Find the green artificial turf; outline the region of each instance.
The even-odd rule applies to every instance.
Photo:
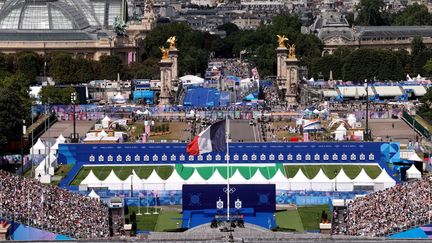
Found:
[[[285,165],[286,175],[290,178],[294,177],[300,167],[307,178],[311,179],[316,176],[320,168],[323,170],[324,174],[332,180],[335,176],[334,170],[339,171],[342,167],[349,178],[354,179],[360,172],[363,167],[367,174],[374,180],[381,172],[381,168],[377,165]]]
[[[175,231],[176,229],[181,227],[182,223],[182,215],[180,212],[176,211],[168,211],[164,209],[160,212],[162,212],[159,216],[155,227],[155,231],[159,232],[168,231]]]
[[[153,214],[154,210],[154,208],[149,208],[150,215],[143,214],[147,211],[145,207],[141,207],[140,209],[142,215],[138,215],[136,216],[137,220],[137,229],[140,230],[150,231],[154,231],[159,215],[160,214]],[[130,206],[129,205],[128,210],[129,211],[127,215],[125,215],[125,218],[130,218],[130,216],[133,212],[138,213],[138,207],[136,206]],[[158,209],[159,213],[160,209]]]
[[[148,211],[150,214],[146,215],[147,208],[141,206],[140,211],[142,215],[137,215],[137,230],[152,231],[162,232],[165,231],[174,231],[177,227],[177,222],[179,227],[181,227],[182,221],[182,215],[178,211],[158,208],[157,212],[160,214],[153,214],[155,211],[153,207],[149,207]],[[124,217],[129,219],[131,214],[135,211],[136,215],[139,211],[137,206],[129,206],[128,211],[128,214]]]
[[[104,180],[109,174],[112,169],[121,180],[125,180],[130,174],[133,169],[141,179],[145,179],[149,177],[153,170],[156,170],[157,174],[163,179],[167,179],[171,175],[174,168],[173,166],[145,166],[139,165],[137,166],[83,166],[77,174],[73,181],[72,181],[71,185],[79,185],[82,180],[84,180],[91,170],[93,170],[93,174],[101,180]]]
[[[296,209],[292,209],[294,210],[281,210],[276,212],[276,224],[279,226],[280,230],[294,230],[298,232],[303,232],[304,230],[303,226],[302,221],[298,212]]]
[[[319,229],[319,225],[321,222],[321,215],[323,210],[325,210],[330,220],[331,216],[330,210],[328,205],[311,205],[313,206],[302,207],[298,207],[297,210],[302,222],[304,230],[317,230]]]

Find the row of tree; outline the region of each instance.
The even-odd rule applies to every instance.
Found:
[[[329,79],[331,71],[333,79],[344,80],[361,80],[366,79],[389,80],[405,80],[406,74],[415,75],[419,74],[423,76],[432,76],[432,48],[426,48],[421,39],[422,38],[414,38],[412,45],[412,53],[410,54],[404,50],[393,51],[382,49],[361,49],[353,50],[345,47],[337,48],[333,54],[317,58],[313,60],[309,70],[309,75],[315,78],[320,78]]]

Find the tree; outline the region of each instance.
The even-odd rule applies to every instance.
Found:
[[[383,1],[381,0],[361,0],[360,3],[357,8],[358,12],[358,16],[356,20],[356,25],[379,26],[384,25],[388,25],[389,23],[388,17],[386,12],[385,11],[385,5]]]
[[[22,107],[21,108],[18,112],[25,111],[29,111],[32,103],[30,98],[28,94],[29,94],[29,87],[31,82],[21,73],[17,73],[5,77],[4,79],[0,80],[0,87],[7,89],[15,95],[16,95],[19,100],[18,104]],[[28,112],[23,113],[27,115]]]
[[[140,63],[131,63],[129,67],[128,72],[127,74],[130,79],[159,79],[160,77],[160,73],[159,60],[156,58],[149,58]]]
[[[412,63],[414,73],[412,74],[416,75],[419,74],[423,76],[425,76],[428,74],[426,69],[424,69],[425,66],[428,60],[432,58],[432,49],[430,48],[426,48],[415,56],[412,57],[413,60]]]
[[[41,65],[41,61],[37,55],[36,53],[26,52],[22,53],[18,53],[17,58],[16,68],[17,72],[21,73],[31,83],[34,83],[39,73],[39,69]]]
[[[427,92],[426,93],[420,100],[423,104],[421,105],[418,112],[430,120],[432,119],[432,88],[428,88]]]
[[[432,58],[430,58],[423,67],[423,68],[426,72],[427,75],[432,76]]]
[[[62,53],[56,53],[52,58],[49,64],[49,72],[50,76],[52,76],[55,82],[59,84],[66,84],[73,83],[76,81],[77,77],[77,72],[74,60],[70,54]]]
[[[123,70],[123,66],[122,61],[119,56],[112,55],[114,56],[102,56],[99,62],[100,68],[100,79],[116,80],[117,78],[117,74],[122,74]]]
[[[414,57],[418,56],[426,47],[424,43],[423,42],[422,38],[417,36],[418,37],[414,37],[411,43],[411,51],[412,49],[411,55]]]
[[[71,94],[76,90],[72,87],[63,87],[47,86],[43,86],[41,90],[39,96],[40,94],[40,99],[43,104],[48,104],[46,103],[55,104],[70,104],[71,102]]]
[[[393,17],[392,25],[408,26],[413,25],[432,25],[432,14],[428,12],[427,6],[423,5],[419,5],[416,3],[412,4],[414,5],[409,5],[403,10],[395,14]]]
[[[219,25],[217,28],[218,30],[225,31],[227,36],[231,35],[232,33],[240,31],[239,30],[239,29],[236,24],[230,23],[224,23],[226,24]]]
[[[14,91],[4,87],[0,87],[0,147],[0,154],[4,153],[5,146],[10,140],[15,139],[19,139],[20,133],[21,133],[22,119],[26,117],[22,114],[27,114],[22,108],[19,97]]]
[[[329,79],[330,74],[330,70],[332,73],[333,79],[342,79],[342,67],[343,63],[342,61],[338,56],[334,55],[328,55],[319,58],[315,58],[312,63],[311,68],[310,75],[313,77],[318,78],[319,74],[323,75],[324,79]]]
[[[78,58],[73,60],[74,67],[76,76],[75,83],[85,83],[90,81],[98,77],[94,71],[94,62],[80,57]]]

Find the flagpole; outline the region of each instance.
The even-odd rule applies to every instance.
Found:
[[[227,220],[229,223],[230,219],[230,185],[229,181],[230,177],[229,168],[229,163],[230,159],[229,154],[229,116],[227,111],[226,122],[226,158],[227,176],[227,188],[226,192],[227,196]]]

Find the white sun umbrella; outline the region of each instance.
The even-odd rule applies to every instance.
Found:
[[[144,183],[142,179],[136,174],[135,170],[132,170],[132,174],[127,177],[123,182],[123,190],[130,190],[132,185],[133,190],[143,190],[144,188]]]
[[[276,190],[290,190],[290,180],[281,172],[282,171],[278,169],[274,176],[269,180],[269,183],[277,185],[276,186]]]
[[[212,175],[207,181],[207,184],[226,184],[226,179],[220,174],[219,170],[216,169]]]
[[[413,152],[408,159],[410,161],[422,162],[423,160],[418,156],[416,152]]]
[[[238,169],[237,169],[230,178],[230,183],[235,184],[248,184],[250,180],[248,180],[242,176]]]
[[[108,136],[108,135],[103,129],[102,131],[98,133],[98,137],[104,137]]]
[[[311,186],[310,179],[307,178],[304,174],[301,169],[299,169],[295,176],[291,179],[291,190],[311,190]]]
[[[311,184],[311,189],[315,191],[332,191],[333,189],[334,182],[327,177],[324,173],[322,169],[320,169],[316,176],[312,179],[310,180]]]
[[[269,180],[264,177],[261,172],[260,169],[257,169],[255,173],[249,180],[249,184],[268,184],[269,182]]]
[[[207,184],[206,180],[202,178],[203,177],[199,174],[197,169],[195,169],[192,175],[186,180],[185,184]]]
[[[108,187],[111,190],[123,190],[128,188],[123,188],[124,186],[124,181],[123,181],[115,174],[114,170],[111,170],[109,174],[102,182],[102,183],[104,187]]]
[[[88,197],[96,199],[100,199],[100,196],[92,189],[90,193],[89,192]]]
[[[145,180],[144,189],[147,190],[164,190],[165,180],[164,180],[157,174],[156,170],[153,170],[149,177]]]
[[[66,140],[62,134],[60,134],[58,138],[55,140],[58,141],[60,143],[65,143],[66,141]]]
[[[165,190],[182,190],[182,187],[185,182],[185,181],[178,173],[175,169],[174,169],[172,173],[168,179],[166,180],[165,181]]]
[[[316,109],[314,109],[313,112],[315,114],[320,114],[320,111]]]
[[[85,179],[81,181],[80,185],[87,185],[89,187],[100,187],[101,185],[102,184],[100,179],[96,177],[93,171],[94,170],[90,170],[89,174],[87,175]]]
[[[396,182],[387,172],[385,169],[382,169],[381,173],[380,174],[377,178],[374,179],[375,185],[379,184],[382,185],[382,189],[384,189],[395,186]]]
[[[352,179],[347,176],[342,167],[341,169],[335,178],[335,190],[340,191],[353,191],[353,186],[354,184]]]

